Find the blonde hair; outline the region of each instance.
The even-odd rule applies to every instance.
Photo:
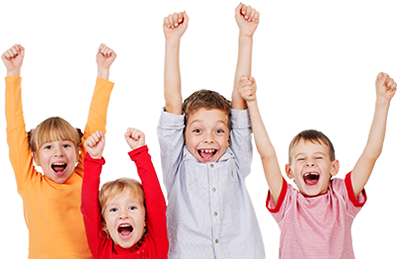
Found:
[[[38,125],[36,129],[28,135],[29,142],[32,152],[36,152],[44,143],[50,142],[56,140],[67,140],[73,142],[73,143],[78,151],[81,143],[81,138],[82,134],[80,130],[73,127],[65,120],[59,117],[52,117],[47,119]]]
[[[129,190],[133,198],[139,197],[138,198],[145,208],[145,201],[144,194],[141,183],[133,179],[127,178],[121,178],[116,180],[105,183],[101,188],[99,195],[99,200],[103,225],[103,229],[105,233],[109,236],[106,228],[106,224],[104,220],[105,206],[106,202],[110,199],[112,199],[123,192],[125,190]]]

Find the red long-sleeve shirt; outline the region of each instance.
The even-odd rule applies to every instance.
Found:
[[[146,213],[146,220],[147,232],[142,241],[127,249],[121,247],[113,242],[113,240],[107,237],[103,230],[103,226],[98,199],[99,195],[100,176],[103,164],[105,163],[105,159],[93,159],[87,153],[84,162],[84,175],[82,189],[82,205],[81,209],[83,216],[89,246],[94,259],[111,259],[116,258],[120,259],[135,258],[148,258],[152,259],[157,258],[162,259],[167,257],[168,250],[169,246],[167,234],[166,217],[166,203],[154,168],[146,145],[130,152],[129,155],[132,161],[135,161],[138,173],[141,179],[145,197]]]

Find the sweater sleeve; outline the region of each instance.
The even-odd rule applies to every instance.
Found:
[[[103,159],[94,159],[88,154],[86,154],[84,160],[84,169],[85,171],[82,185],[81,210],[83,217],[86,233],[87,238],[90,250],[94,258],[98,258],[102,241],[106,238],[102,236],[102,227],[101,214],[99,204],[99,195],[100,175],[102,170],[102,166],[106,161]]]
[[[152,163],[150,155],[148,153],[148,146],[144,146],[129,152],[130,159],[135,162],[139,176],[140,176],[145,197],[147,231],[146,239],[150,242],[152,242],[157,254],[158,258],[167,258],[167,256],[169,245],[167,234],[166,215],[166,202],[160,186],[159,181]]]
[[[81,176],[83,175],[83,160],[85,156],[86,152],[84,145],[85,140],[95,132],[99,130],[105,133],[106,132],[105,127],[106,125],[107,111],[111,93],[114,85],[114,83],[101,78],[97,78],[96,84],[91,103],[87,122],[82,139],[80,147],[80,155],[78,160],[78,164],[75,169],[75,172]]]
[[[8,76],[6,79],[5,108],[7,127],[7,140],[9,148],[9,157],[14,170],[18,189],[18,191],[31,182],[37,177],[39,177],[39,173],[35,169],[33,163],[33,159],[26,132],[22,106],[21,87],[21,77],[17,76]]]

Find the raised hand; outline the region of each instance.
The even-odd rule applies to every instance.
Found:
[[[25,50],[21,45],[17,44],[13,46],[5,52],[3,53],[1,57],[7,69],[7,75],[10,76],[19,76],[24,57],[25,51]]]
[[[241,36],[243,36],[252,37],[259,23],[259,19],[260,13],[250,6],[247,6],[241,3],[240,3],[235,10],[235,18],[237,23],[239,27]]]
[[[388,74],[380,72],[377,77],[375,83],[376,87],[376,91],[377,97],[384,98],[390,101],[395,94],[397,86],[397,83],[391,78],[390,78]]]
[[[91,135],[85,142],[85,147],[90,156],[95,159],[101,159],[105,145],[105,134],[101,131],[97,131]]]
[[[238,89],[241,96],[246,102],[251,102],[256,100],[256,90],[257,88],[256,83],[254,78],[252,77],[249,78],[245,76],[241,76],[241,80]]]
[[[189,19],[185,11],[181,13],[174,13],[174,14],[164,18],[164,21],[163,28],[166,40],[174,40],[172,39],[178,40],[182,37],[186,30],[188,26]]]
[[[132,150],[136,149],[145,145],[145,137],[144,133],[137,129],[133,128],[128,128],[125,134],[125,137],[126,141]]]
[[[98,77],[108,80],[109,78],[109,71],[110,67],[117,56],[115,52],[104,44],[101,44],[98,51],[97,55],[98,73]]]

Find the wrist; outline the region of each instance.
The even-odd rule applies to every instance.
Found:
[[[7,70],[7,76],[20,76],[20,69],[15,69],[17,70],[11,70],[13,71]]]
[[[240,32],[239,36],[239,40],[242,41],[247,41],[252,42],[253,40],[253,35],[247,35],[241,32]]]
[[[110,74],[109,68],[104,68],[99,66],[98,69],[98,77],[102,78],[106,80],[110,79],[109,78],[109,74]]]
[[[166,46],[173,47],[177,47],[181,44],[180,43],[181,38],[173,38],[169,39],[166,39]]]
[[[386,98],[377,96],[376,101],[376,106],[389,106],[390,102],[391,101]]]

